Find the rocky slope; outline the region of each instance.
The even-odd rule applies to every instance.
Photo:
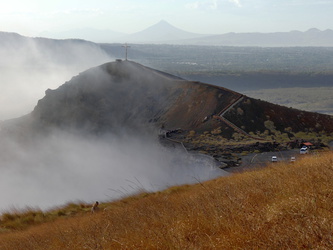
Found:
[[[119,61],[104,64],[81,73],[55,90],[47,90],[44,98],[39,101],[33,112],[24,117],[4,122],[2,126],[2,130],[33,132],[37,133],[52,128],[71,130],[77,130],[97,134],[128,130],[140,133],[146,131],[157,131],[162,128],[166,131],[181,131],[181,135],[177,139],[183,140],[191,131],[198,136],[204,134],[218,135],[230,139],[239,134],[244,138],[250,137],[258,141],[264,136],[269,136],[274,140],[278,140],[280,135],[285,134],[291,139],[300,132],[324,133],[328,134],[333,133],[333,120],[332,116],[302,111],[280,106],[246,97],[241,94],[224,88],[198,82],[187,81],[172,75],[149,68],[131,61]]]
[[[82,134],[86,137],[92,135],[100,137],[111,134],[131,137],[139,136],[145,140],[149,138],[161,138],[160,142],[164,145],[173,146],[179,145],[181,150],[194,151],[207,154],[215,158],[220,163],[220,167],[233,166],[240,164],[243,154],[273,151],[282,151],[288,148],[299,147],[304,140],[312,141],[319,149],[333,139],[333,120],[332,116],[293,109],[254,99],[224,88],[199,82],[188,81],[166,73],[152,69],[131,61],[122,61],[118,60],[85,71],[54,90],[49,89],[31,113],[19,118],[5,121],[0,124],[0,137],[2,141],[6,140],[5,135],[19,140],[19,144],[28,147],[39,143],[37,139],[58,130],[78,134]],[[1,143],[1,151],[6,152],[6,143]]]
[[[196,82],[191,82],[151,69],[130,61],[116,61],[88,70],[73,78],[55,90],[48,89],[44,98],[39,101],[32,113],[25,117],[18,119],[25,122],[29,120],[32,128],[45,128],[54,127],[66,129],[76,129],[94,132],[106,132],[121,128],[132,128],[145,127],[151,123],[155,127],[163,126],[171,130],[178,128],[186,130],[204,130],[205,126],[202,122],[205,117],[217,113],[240,96],[240,94],[222,88]]]

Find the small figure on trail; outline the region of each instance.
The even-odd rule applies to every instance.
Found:
[[[91,213],[94,213],[98,211],[99,209],[98,204],[99,206],[99,202],[97,200],[92,207],[91,209]]]

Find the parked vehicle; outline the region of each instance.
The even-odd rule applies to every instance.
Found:
[[[291,163],[293,163],[297,160],[296,159],[293,155],[290,160]]]
[[[277,156],[272,156],[271,162],[272,161],[273,162],[277,162]]]
[[[308,147],[304,146],[300,149],[300,154],[308,154],[309,152]]]

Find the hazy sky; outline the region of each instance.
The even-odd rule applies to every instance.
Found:
[[[109,29],[124,33],[131,33],[140,31],[158,22],[163,19],[177,27],[191,32],[200,33],[220,34],[230,32],[265,32],[298,30],[303,31],[314,27],[322,30],[333,29],[333,0],[327,0],[93,0],[9,0],[0,0],[0,31],[8,31],[17,32],[23,35],[35,36],[44,31],[55,32],[81,28]]]

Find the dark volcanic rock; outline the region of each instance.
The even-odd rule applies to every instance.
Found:
[[[254,98],[245,97],[244,99],[232,108],[229,112],[225,114],[226,118],[237,126],[242,127],[247,132],[254,132],[258,131],[262,133],[266,130],[271,132],[274,130],[286,133],[289,137],[293,136],[291,132],[297,132],[301,131],[308,132],[308,131],[315,132],[320,132],[324,131],[329,133],[333,133],[333,116],[311,112],[303,111],[274,104],[264,101],[253,99]],[[272,125],[268,126],[268,122]],[[285,131],[288,127],[289,131]]]
[[[66,129],[77,129],[96,133],[112,131],[119,129],[146,129],[150,127],[159,128],[163,125],[166,130],[174,130],[180,128],[187,130],[204,130],[212,128],[202,123],[204,117],[220,112],[224,107],[237,98],[239,94],[222,88],[201,83],[187,81],[163,72],[157,71],[129,61],[119,61],[102,65],[88,70],[73,78],[55,90],[47,90],[44,98],[40,100],[31,115],[33,122],[33,127],[38,127],[38,130],[51,127]]]
[[[271,127],[268,133],[272,133],[273,129],[292,136],[294,132],[307,131],[333,133],[333,120],[332,116],[296,110],[249,98],[233,91],[224,88],[198,82],[188,81],[166,73],[154,70],[130,61],[116,61],[92,68],[76,76],[55,90],[47,90],[44,98],[39,101],[33,112],[19,119],[3,122],[2,130],[21,130],[38,132],[51,128],[75,130],[81,130],[94,133],[102,133],[129,129],[139,133],[146,131],[150,128],[157,130],[162,127],[166,131],[179,131],[170,134],[180,141],[184,140],[190,130],[194,130],[197,135],[217,129],[221,130],[219,136],[230,137],[236,132],[243,133],[246,137],[251,132],[258,132],[264,133],[269,123]],[[276,146],[259,144],[258,150],[270,150]],[[214,152],[219,150],[215,147],[203,149]],[[253,148],[243,148],[242,151],[253,151]],[[202,147],[196,145],[192,147],[198,150]],[[224,119],[218,119],[223,112]]]

